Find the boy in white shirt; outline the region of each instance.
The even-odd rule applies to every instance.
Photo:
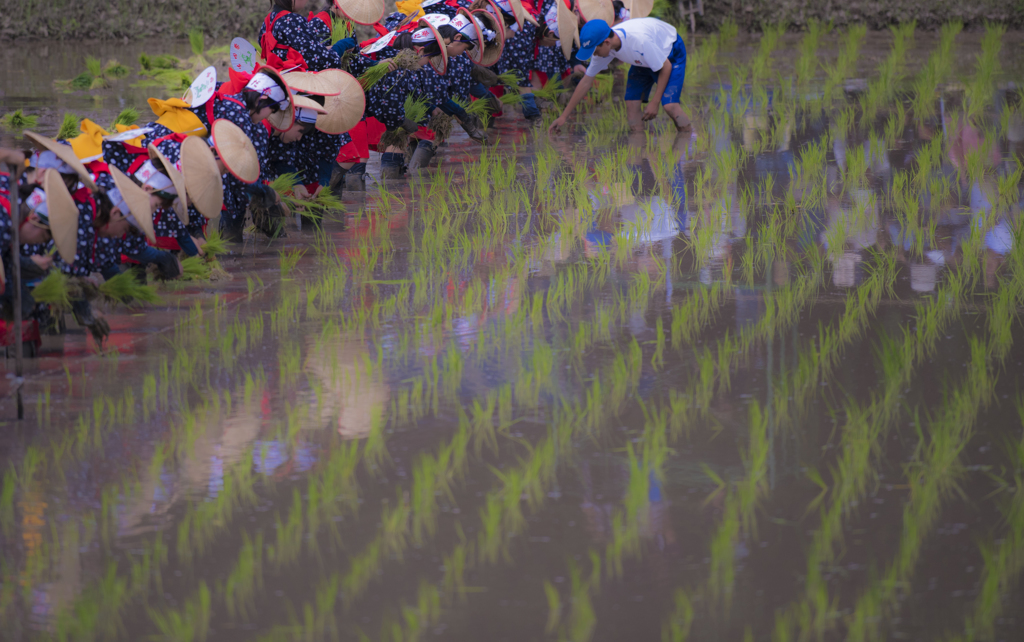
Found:
[[[597,74],[607,68],[614,57],[630,65],[625,94],[628,121],[631,129],[640,130],[643,122],[657,117],[660,103],[681,132],[691,128],[689,116],[682,110],[679,101],[685,78],[686,52],[684,41],[673,26],[654,18],[627,19],[611,28],[604,20],[589,20],[580,31],[581,47],[576,57],[581,60],[591,59],[585,75],[578,85],[563,112],[550,126],[549,132],[558,131],[591,87]],[[641,111],[641,102],[647,102],[647,106]]]

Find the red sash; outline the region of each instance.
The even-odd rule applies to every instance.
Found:
[[[268,14],[264,22],[264,33],[260,40],[260,44],[263,56],[269,66],[279,70],[294,69],[300,71],[306,71],[308,67],[302,53],[291,47],[280,43],[273,35],[273,27],[277,20],[288,12],[282,10],[275,15]],[[287,56],[283,59],[274,52],[275,48],[282,48],[287,50]]]

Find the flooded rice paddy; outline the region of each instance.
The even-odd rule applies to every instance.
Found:
[[[997,30],[932,34],[903,29],[891,34],[825,33],[703,38],[690,51],[686,98],[699,123],[694,134],[676,135],[662,116],[646,134],[628,135],[612,83],[573,133],[550,139],[506,115],[497,122],[498,143],[483,150],[459,133],[443,150],[442,164],[419,179],[344,197],[347,208],[319,228],[291,226],[284,240],[249,239],[242,251],[221,260],[233,279],[165,288],[163,307],[109,310],[112,348],[100,355],[84,333],[73,331],[29,364],[25,422],[3,424],[0,517],[2,631],[8,640],[717,640],[1016,639],[1024,598],[1024,465],[1021,307],[1024,295],[1020,178],[1024,136],[1021,35]],[[84,98],[3,79],[3,110]],[[109,120],[133,94],[113,88],[75,112]],[[15,416],[7,378],[1,416]]]

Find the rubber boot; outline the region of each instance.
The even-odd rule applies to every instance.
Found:
[[[244,220],[240,217],[232,218],[222,217],[221,221],[220,230],[223,237],[226,242],[237,243],[243,242],[243,234]]]
[[[358,191],[365,191],[365,179],[366,163],[362,162],[353,165],[344,175],[344,189],[351,192]]]
[[[465,112],[459,118],[460,125],[471,139],[484,144],[488,143],[488,136],[479,117]]]
[[[382,154],[381,163],[381,178],[385,180],[391,179],[392,180],[401,178],[403,174],[404,154],[400,153],[393,153],[386,152]]]
[[[531,93],[522,93],[522,99],[523,113],[525,118],[532,124],[535,126],[540,126],[542,119],[542,115],[536,101],[536,97]]]
[[[407,170],[411,175],[414,171],[425,169],[429,164],[435,153],[435,147],[431,141],[421,140],[416,147],[415,151],[412,155],[408,165]]]

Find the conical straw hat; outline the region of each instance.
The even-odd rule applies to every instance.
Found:
[[[303,96],[293,95],[290,101],[291,123],[288,127],[284,127],[286,115],[284,111],[280,111],[269,116],[268,119],[275,128],[281,131],[286,131],[295,125],[294,112],[299,107],[315,111],[319,114],[327,112],[322,106],[311,99]]]
[[[241,128],[226,119],[220,119],[215,121],[211,127],[211,136],[219,156],[230,174],[242,182],[249,184],[255,183],[259,179],[260,173],[260,164],[254,145]]]
[[[485,28],[489,29],[497,33],[497,39],[492,43],[486,44],[479,48],[480,60],[474,59],[474,61],[485,67],[489,67],[495,64],[501,56],[503,49],[505,37],[505,31],[503,22],[497,16],[498,14],[493,14],[485,9],[473,10],[473,15],[483,23]],[[494,11],[499,11],[495,7]]]
[[[587,21],[600,19],[606,21],[610,27],[614,21],[614,10],[611,0],[579,0],[579,10],[582,17]]]
[[[648,17],[653,9],[654,0],[632,0],[632,5],[627,7],[630,13],[630,19]]]
[[[212,219],[220,215],[223,204],[223,184],[216,160],[205,139],[189,135],[183,142],[181,148],[181,165],[187,192],[192,204],[205,218]]]
[[[152,208],[149,194],[121,172],[118,168],[112,165],[108,167],[115,184],[128,208],[129,212],[122,212],[126,217],[131,216],[135,226],[141,230],[149,241],[155,244],[156,240],[152,212]]]
[[[536,26],[538,25],[536,19],[529,13],[528,13],[520,0],[508,0],[511,6],[519,28],[522,28],[524,21],[529,22]]]
[[[296,71],[283,74],[283,79],[293,91],[307,94],[325,96],[335,96],[341,91],[336,82],[331,81],[333,77],[326,72],[336,70],[331,69],[319,72],[302,72]]]
[[[570,59],[572,54],[573,44],[579,45],[580,41],[578,22],[577,16],[568,8],[563,0],[554,0],[557,4],[557,17],[560,43],[563,54],[567,61]]]
[[[78,158],[70,146],[61,144],[54,140],[30,131],[25,131],[24,135],[38,145],[54,153],[62,161],[71,167],[78,175],[81,181],[92,191],[96,191],[97,187],[89,172]]]
[[[178,198],[175,200],[174,209],[180,220],[187,225],[189,221],[188,212],[188,207],[187,192],[184,178],[181,173],[152,142],[148,147],[150,160],[159,160],[163,167],[163,171],[170,179],[175,188]]]
[[[482,55],[485,42],[484,35],[479,20],[472,15],[465,7],[459,7],[457,11],[457,15],[461,15],[468,19],[476,34],[477,45],[467,52],[472,61],[478,63]]]
[[[336,69],[323,70],[319,75],[332,84],[334,89],[338,90],[336,94],[326,96],[324,107],[327,113],[317,118],[316,128],[322,132],[333,135],[345,133],[354,127],[362,118],[365,108],[365,94],[359,82],[349,73]]]
[[[443,76],[446,71],[448,60],[448,55],[446,47],[446,42],[437,29],[429,20],[423,18],[418,22],[419,28],[428,28],[433,33],[434,37],[440,48],[440,54],[431,58],[430,63],[437,73]]]
[[[58,172],[47,171],[44,178],[44,190],[46,194],[50,231],[58,251],[65,263],[69,265],[74,263],[76,254],[79,219],[78,209],[62,178]]]
[[[358,24],[365,25],[371,25],[382,19],[384,15],[385,7],[383,0],[334,0],[334,6],[340,11],[350,20]]]
[[[272,67],[263,66],[258,69],[256,73],[261,73],[271,77],[284,91],[289,104],[288,108],[284,109],[272,114],[268,119],[273,127],[281,131],[286,131],[291,128],[294,123],[294,95],[291,88],[284,79],[281,73]]]

